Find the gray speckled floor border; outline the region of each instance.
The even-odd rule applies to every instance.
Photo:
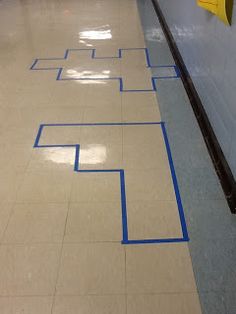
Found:
[[[157,96],[163,121],[165,121],[177,175],[190,237],[189,246],[203,313],[208,314],[236,314],[236,217],[231,214],[209,155],[183,85],[180,79],[162,80],[157,82]],[[137,0],[141,20],[145,37],[146,45],[149,50],[152,63],[158,65],[173,64],[174,61],[158,20],[151,1],[147,0]]]

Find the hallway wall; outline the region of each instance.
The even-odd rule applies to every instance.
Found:
[[[227,27],[214,16],[206,11],[198,7],[195,0],[157,0],[160,6],[190,74],[204,106],[223,151],[235,177],[236,177],[236,78],[236,3],[234,6],[233,22],[231,27]]]

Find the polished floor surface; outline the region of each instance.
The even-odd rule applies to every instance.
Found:
[[[4,314],[17,313],[36,314],[93,314],[144,314],[201,314],[201,309],[188,244],[189,238],[169,138],[168,127],[161,116],[156,96],[159,81],[172,85],[180,82],[178,71],[172,59],[154,62],[151,51],[146,48],[136,0],[24,1],[0,1],[0,75],[1,81],[0,106],[1,142],[0,167],[0,312]]]

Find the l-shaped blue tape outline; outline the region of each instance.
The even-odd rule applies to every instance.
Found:
[[[75,154],[74,171],[84,173],[97,173],[106,172],[113,173],[117,172],[120,176],[121,206],[122,212],[122,226],[123,238],[121,242],[123,244],[140,244],[163,243],[171,243],[184,242],[189,241],[188,233],[180,194],[178,184],[171,152],[167,134],[164,122],[126,122],[122,123],[66,123],[62,124],[58,123],[52,124],[40,124],[34,144],[34,148],[67,147],[75,147]],[[95,169],[83,170],[79,169],[80,144],[73,144],[43,145],[39,144],[42,133],[44,127],[56,127],[79,126],[88,126],[92,127],[97,126],[122,126],[124,125],[160,125],[161,127],[163,136],[168,158],[172,180],[173,182],[176,200],[179,213],[180,221],[182,232],[183,238],[149,239],[141,239],[137,240],[129,239],[128,234],[128,229],[127,208],[126,203],[125,180],[125,174],[124,169]]]

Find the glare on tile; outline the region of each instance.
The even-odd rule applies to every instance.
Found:
[[[93,144],[91,145],[87,145],[86,148],[80,148],[80,164],[86,164],[93,165],[105,163],[107,159],[107,149],[105,146],[97,144]],[[74,165],[74,160],[75,160],[74,156],[70,153],[68,154],[67,150],[59,150],[54,148],[50,148],[42,152],[45,160],[53,162],[59,164],[63,164]]]
[[[99,40],[103,40],[110,39],[112,38],[111,29],[103,29],[108,27],[108,25],[103,25],[105,26],[100,27],[97,29],[83,31],[79,33],[80,38],[82,39]]]
[[[105,71],[99,72],[84,70],[86,71],[78,71],[75,69],[68,69],[66,72],[66,76],[70,78],[78,79],[82,78],[95,79],[105,79],[109,78],[110,71]],[[107,73],[104,73],[105,72]]]
[[[88,47],[92,47],[94,45],[86,43],[87,42],[83,40],[79,40],[79,43],[81,43],[87,46]]]
[[[93,79],[95,80],[87,79],[89,80],[84,79],[82,80],[75,80],[76,83],[85,85],[86,84],[90,84],[99,85],[97,84],[105,85],[109,82],[102,80],[95,79],[97,80]]]
[[[80,149],[80,164],[87,164],[94,165],[98,164],[105,163],[105,162],[107,158],[107,150],[105,146],[103,145],[93,144],[91,145],[87,145],[87,147],[82,149]]]
[[[59,164],[65,164],[74,165],[74,156],[66,150],[58,150],[58,148],[50,148],[46,150],[43,150],[42,152],[45,160],[53,162]]]
[[[106,81],[98,80],[84,80],[79,83],[84,84],[92,84],[96,85],[101,84],[101,85],[105,85],[108,83]]]
[[[71,79],[75,79],[75,83],[76,82],[80,84],[102,84],[104,85],[108,83],[104,80],[108,79],[110,77],[107,73],[105,74],[100,72],[86,71],[79,72],[74,69],[68,69],[66,72],[66,76],[70,78]],[[87,77],[87,81],[86,79]]]

